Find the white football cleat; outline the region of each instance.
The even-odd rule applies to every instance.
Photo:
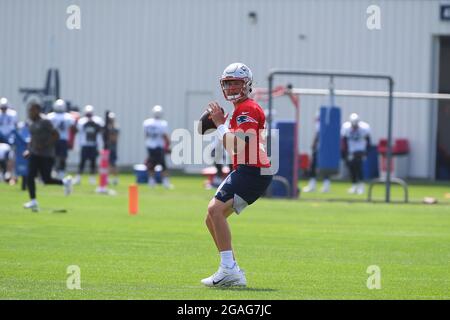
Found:
[[[309,182],[307,186],[302,189],[304,193],[305,192],[307,193],[311,192],[314,192],[316,189],[316,180],[312,178]]]
[[[351,194],[355,194],[357,192],[357,188],[356,184],[353,184],[351,188],[348,189],[348,193]]]
[[[359,195],[365,194],[364,193],[365,188],[363,183],[359,183],[357,187],[356,193]]]
[[[24,204],[23,207],[26,209],[30,209],[34,212],[35,212],[39,211],[38,204],[36,200],[34,199]]]
[[[322,193],[326,193],[330,192],[330,187],[331,185],[330,180],[326,179],[325,181],[324,179],[323,185],[321,191]]]
[[[201,280],[201,283],[209,287],[221,287],[238,286],[243,287],[247,284],[244,272],[236,265],[232,268],[227,268],[220,266],[217,272],[211,276],[207,278]]]
[[[64,194],[67,196],[71,194],[73,189],[73,185],[72,176],[70,175],[66,177],[61,181],[63,181],[64,189]]]

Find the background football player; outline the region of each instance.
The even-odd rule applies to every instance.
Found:
[[[95,184],[96,182],[95,176],[97,167],[97,158],[99,154],[99,148],[102,142],[101,136],[104,123],[101,117],[94,115],[94,107],[91,105],[86,105],[84,111],[85,115],[77,121],[77,127],[78,139],[81,149],[81,156],[77,175],[75,179],[75,183],[80,183],[81,175],[83,172],[86,161],[90,161],[90,176],[89,180],[90,184]]]
[[[68,155],[68,143],[70,131],[74,129],[75,120],[71,114],[67,112],[67,106],[65,100],[59,99],[54,102],[53,107],[53,112],[49,113],[47,117],[52,123],[54,127],[59,133],[59,138],[55,146],[55,168],[58,173],[58,177],[61,179],[65,176],[66,162]]]
[[[168,189],[174,188],[170,183],[165,160],[165,154],[170,152],[170,139],[168,133],[168,122],[162,118],[163,116],[163,108],[156,104],[152,109],[153,117],[146,119],[143,123],[145,138],[145,142],[148,154],[147,163],[149,178],[148,183],[150,187],[154,187],[156,183],[155,174],[155,169],[158,165],[162,167],[161,173],[163,186]]]
[[[343,124],[341,129],[342,143],[342,155],[348,167],[351,176],[352,186],[348,191],[350,193],[364,194],[363,173],[363,161],[367,154],[371,144],[370,135],[370,125],[360,119],[357,113],[352,113],[349,118],[349,120]]]

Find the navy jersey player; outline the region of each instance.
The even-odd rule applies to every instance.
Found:
[[[232,213],[241,214],[245,207],[251,204],[264,194],[272,179],[269,160],[266,152],[265,139],[265,115],[260,106],[253,100],[249,98],[253,79],[251,70],[245,65],[241,63],[233,63],[224,70],[220,82],[225,99],[233,103],[234,110],[227,128],[225,124],[227,117],[217,102],[211,102],[208,107],[213,121],[217,127],[216,133],[223,146],[233,161],[233,170],[218,188],[215,195],[208,205],[206,224],[209,231],[220,254],[221,261],[218,271],[211,276],[200,281],[207,286],[245,286],[247,283],[244,272],[240,269],[236,261],[232,246],[230,229],[227,219]]]

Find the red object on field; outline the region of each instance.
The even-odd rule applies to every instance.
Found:
[[[409,142],[408,139],[402,139],[395,139],[394,143],[392,147],[392,155],[404,155],[408,154],[410,150],[409,146]],[[380,139],[378,146],[378,152],[383,155],[387,155],[387,139]]]
[[[100,154],[100,163],[99,174],[100,172],[99,181],[99,189],[102,190],[106,190],[107,188],[108,183],[109,163],[109,157],[110,151],[108,150],[102,150]]]
[[[136,215],[138,212],[138,186],[135,184],[133,184],[129,186],[129,214],[132,215]]]
[[[300,154],[299,157],[299,166],[301,170],[308,170],[310,166],[310,159],[308,154]]]
[[[409,140],[407,139],[399,138],[401,139],[395,139],[394,143],[392,147],[392,156],[398,156],[405,155],[409,154],[410,150],[409,144]],[[378,151],[381,155],[381,168],[383,172],[387,172],[387,139],[380,139],[378,146]],[[391,159],[391,172],[393,172],[394,168],[394,162],[392,157]]]

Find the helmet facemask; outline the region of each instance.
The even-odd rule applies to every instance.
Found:
[[[251,80],[247,78],[227,78],[219,80],[220,82],[224,96],[227,101],[231,101],[235,102],[247,97],[251,91]]]

